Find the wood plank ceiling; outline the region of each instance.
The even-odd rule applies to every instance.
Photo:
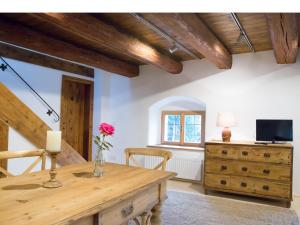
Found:
[[[250,48],[244,43],[238,41],[240,32],[229,13],[209,13],[185,14],[139,14],[158,28],[183,46],[188,51],[178,48],[173,54],[168,50],[175,44],[144,24],[131,14],[127,13],[67,14],[55,14],[51,13],[33,14],[0,14],[0,24],[5,25],[0,35],[0,41],[8,43],[75,62],[102,69],[129,77],[138,76],[140,65],[150,64],[175,75],[182,71],[182,61],[205,58],[220,68],[231,68],[232,54],[237,54],[251,52]],[[256,52],[257,51],[271,50],[276,43],[272,42],[270,34],[278,24],[268,24],[267,15],[260,13],[236,13]],[[293,30],[291,39],[294,46],[298,46],[299,32],[300,26],[294,24],[285,30]],[[299,22],[298,14],[293,14],[294,18],[293,22]],[[34,45],[21,39],[28,39],[36,44]],[[281,53],[275,53],[276,59],[278,58]],[[292,63],[292,59],[282,63]],[[292,54],[295,60],[295,48]],[[49,49],[44,43],[49,42]],[[66,48],[60,49],[64,44]],[[15,38],[16,34],[21,38]],[[288,26],[289,22],[284,23]]]

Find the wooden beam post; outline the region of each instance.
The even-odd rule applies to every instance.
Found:
[[[142,14],[145,18],[172,36],[180,42],[180,40],[184,40],[190,44],[194,49],[204,56],[210,61],[215,64],[218,68],[223,69],[227,69],[231,68],[232,64],[232,57],[226,48],[197,15],[190,13],[163,13],[155,14],[149,13],[151,14]]]
[[[115,27],[100,20],[90,15],[82,13],[81,14],[59,13],[39,13],[37,14],[30,14],[31,16],[40,20],[51,24],[79,38],[81,38],[94,45],[100,47],[105,47],[113,51],[122,53],[134,58],[136,58],[148,64],[151,64],[161,69],[173,74],[179,74],[182,70],[182,63],[175,60],[171,57],[160,52],[152,46],[130,35],[120,31]]]
[[[298,38],[299,40],[298,34],[297,15],[294,13],[267,13],[266,16],[268,22],[269,30],[270,35],[276,60],[278,64],[288,64],[295,63],[297,58],[298,50]]]
[[[62,41],[33,30],[27,27],[6,20],[0,19],[0,41],[23,47],[29,49],[57,57],[98,68],[114,73],[122,75],[129,77],[133,77],[138,75],[139,71],[139,67],[136,65],[130,64],[126,62],[108,57],[98,52],[81,48],[78,47],[67,42]]]
[[[0,43],[0,56],[9,58],[41,66],[50,68],[64,71],[80,75],[92,78],[94,78],[94,69],[73,63],[71,62],[65,61],[49,56],[34,52],[13,46],[8,44]]]

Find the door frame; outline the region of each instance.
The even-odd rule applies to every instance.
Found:
[[[61,102],[61,113],[64,104],[62,96],[63,91],[63,87],[64,81],[69,81],[78,83],[86,85],[87,89],[89,90],[85,93],[89,96],[85,99],[87,102],[85,109],[85,119],[84,117],[85,123],[84,127],[85,125],[84,132],[88,133],[86,134],[88,142],[87,147],[88,145],[87,154],[87,160],[90,161],[92,160],[92,143],[93,133],[92,135],[93,129],[93,111],[94,91],[94,81],[90,80],[81,79],[81,78],[72,77],[67,75],[63,75],[62,77]],[[62,125],[60,122],[60,130]]]
[[[9,127],[6,123],[1,120],[0,121],[0,151],[8,151],[8,139],[9,131]],[[7,169],[7,160],[1,160],[0,163],[0,167]]]

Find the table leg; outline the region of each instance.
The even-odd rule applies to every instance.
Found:
[[[152,215],[152,212],[150,211],[146,211],[148,212],[145,212],[138,217],[140,217],[140,221],[138,218],[134,218],[133,221],[134,221],[136,225],[150,225],[150,219]]]
[[[150,225],[150,220],[152,216],[152,215],[151,211],[147,211],[149,212],[144,212],[141,216],[141,225]]]
[[[162,202],[158,203],[157,206],[156,204],[152,210],[152,214],[153,214],[151,218],[151,225],[162,225],[161,218]]]

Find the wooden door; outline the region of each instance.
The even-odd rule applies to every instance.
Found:
[[[84,157],[87,161],[92,159],[92,133],[93,101],[93,82],[86,80],[64,76],[63,77],[62,84],[61,107],[61,120],[60,125],[62,133],[62,138]]]
[[[3,122],[0,119],[0,151],[7,151],[8,149],[8,135],[9,129],[8,125]],[[0,167],[5,168],[3,169],[7,169],[7,160],[0,160]]]

